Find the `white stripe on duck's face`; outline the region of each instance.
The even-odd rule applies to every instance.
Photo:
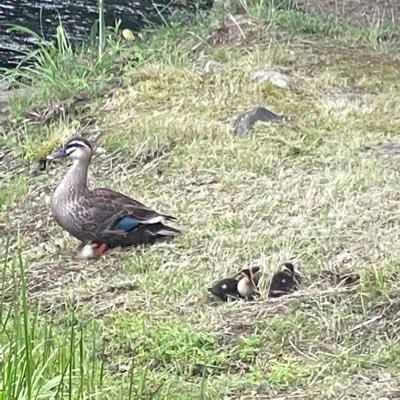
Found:
[[[67,144],[65,148],[65,153],[70,157],[77,160],[86,159],[91,156],[92,151],[91,148],[82,142],[75,141]]]
[[[51,160],[60,158],[69,157],[79,160],[84,159],[89,160],[92,154],[92,148],[89,142],[84,139],[72,139],[62,148],[57,151],[53,153],[48,155],[46,158]]]
[[[83,147],[87,148],[90,150],[92,150],[92,148],[89,142],[83,139],[82,139],[74,138],[76,139],[71,139],[68,143],[67,141],[66,147],[72,146]]]

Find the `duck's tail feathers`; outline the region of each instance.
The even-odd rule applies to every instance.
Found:
[[[166,214],[162,215],[163,216],[165,220],[174,221],[176,220],[176,217],[169,215],[164,215]]]
[[[160,223],[160,227],[155,230],[152,230],[152,234],[159,236],[175,236],[181,233],[181,231],[175,228],[161,224]]]

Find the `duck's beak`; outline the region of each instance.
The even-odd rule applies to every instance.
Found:
[[[65,150],[64,148],[61,149],[53,153],[46,156],[47,161],[48,160],[51,160],[59,158],[67,157],[68,155]]]
[[[216,287],[214,286],[215,287],[211,287],[207,289],[209,292],[216,296],[218,296],[219,293]]]

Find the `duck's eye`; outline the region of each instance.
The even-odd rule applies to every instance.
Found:
[[[286,279],[282,279],[281,282],[282,284],[286,283]]]
[[[225,284],[224,284],[221,286],[222,290],[226,290],[227,289],[227,285]]]

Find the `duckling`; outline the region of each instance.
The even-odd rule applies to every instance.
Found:
[[[237,290],[240,296],[247,299],[252,300],[259,294],[258,288],[258,284],[262,274],[259,267],[255,267],[251,269],[246,269],[241,271],[241,277],[238,281]]]
[[[227,278],[219,281],[207,290],[223,301],[227,301],[230,299],[235,299],[240,297],[238,290],[238,281],[234,278]]]
[[[113,190],[101,188],[92,190],[88,189],[87,178],[88,169],[93,155],[93,148],[89,141],[81,137],[75,137],[68,141],[65,146],[56,152],[47,156],[47,159],[71,158],[75,161],[54,192],[52,203],[52,211],[56,221],[61,227],[83,243],[96,243],[95,250],[92,254],[89,246],[83,245],[77,253],[85,258],[94,255],[99,257],[109,248],[117,247],[134,246],[142,244],[152,244],[158,240],[176,236],[181,232],[177,229],[166,225],[163,222],[176,220],[173,216],[156,212],[139,202]]]
[[[255,267],[250,269],[245,269],[236,274],[232,277],[227,278],[217,282],[215,285],[208,289],[212,294],[224,301],[231,299],[243,298],[249,300],[254,298],[258,292],[258,283],[261,276],[261,272],[259,267]]]
[[[291,263],[284,263],[282,269],[273,275],[270,286],[269,295],[271,297],[279,297],[285,294],[291,293],[298,289],[298,287],[301,282],[301,277],[299,273],[295,269],[294,265]]]

